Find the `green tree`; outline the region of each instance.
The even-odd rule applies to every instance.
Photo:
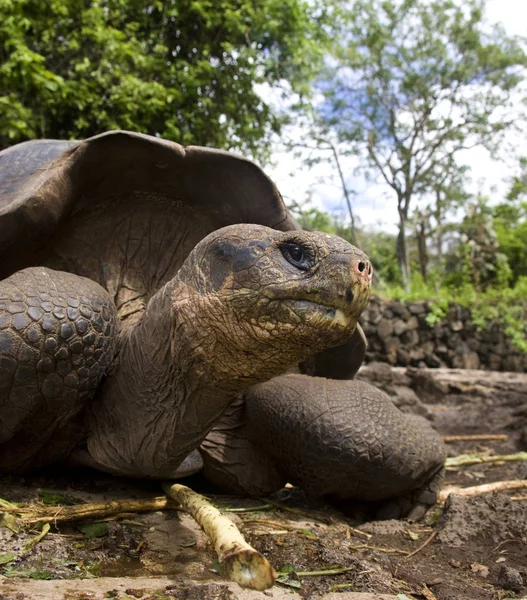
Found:
[[[527,159],[520,159],[520,175],[514,177],[506,201],[493,207],[494,225],[501,252],[507,257],[512,273],[512,282],[516,283],[520,277],[527,277]]]
[[[320,87],[326,98],[319,111],[326,124],[351,151],[364,157],[364,167],[368,173],[381,178],[393,190],[399,214],[399,234],[397,240],[397,256],[406,286],[410,277],[406,233],[410,210],[415,199],[440,190],[442,177],[461,151],[481,145],[495,152],[503,132],[514,124],[512,96],[523,76],[522,69],[527,60],[519,39],[507,37],[498,25],[490,30],[484,26],[484,0],[470,0],[460,3],[449,0],[357,0],[344,8],[339,24],[333,55],[320,79]]]
[[[158,135],[184,143],[238,149],[265,158],[270,134],[279,130],[285,117],[257,94],[257,84],[277,86],[303,94],[309,93],[308,82],[323,52],[323,28],[325,10],[317,1],[297,0],[6,0],[0,0],[0,148],[33,137],[70,138],[86,137],[109,129],[124,128]]]

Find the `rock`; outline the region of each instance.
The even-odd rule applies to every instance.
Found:
[[[408,309],[412,315],[421,315],[427,312],[427,310],[424,304],[424,302],[409,302],[407,305]]]
[[[360,319],[369,343],[366,361],[385,361],[393,365],[414,366],[424,365],[428,367],[439,368],[446,366],[463,369],[505,370],[517,372],[527,371],[527,353],[522,354],[505,335],[503,325],[497,322],[486,328],[479,329],[471,320],[471,314],[469,309],[456,305],[450,306],[446,318],[432,327],[425,321],[430,311],[429,302],[402,302],[384,299],[378,296],[373,296],[368,307]],[[425,354],[419,350],[422,345]]]
[[[412,347],[419,344],[419,334],[417,330],[412,330],[410,331],[405,331],[401,336],[401,342],[408,347]]]
[[[391,321],[386,318],[382,320],[377,324],[377,333],[382,339],[388,338],[392,335],[393,331],[393,325]]]
[[[451,493],[445,504],[444,512],[439,522],[438,540],[450,546],[460,547],[473,538],[481,537],[492,539],[492,543],[497,544],[512,537],[523,538],[527,535],[527,504],[512,502],[506,494],[500,493],[494,493],[486,496],[465,497]]]
[[[402,366],[406,366],[410,365],[410,353],[406,350],[400,347],[397,351],[397,364]]]
[[[506,565],[501,565],[498,577],[498,585],[504,589],[509,590],[515,592],[520,592],[524,584],[523,578],[519,571]]]
[[[407,319],[410,317],[410,313],[408,309],[404,303],[399,302],[395,301],[391,301],[388,306],[390,311],[391,310],[393,314],[403,318],[403,319]]]
[[[436,402],[442,400],[448,392],[448,385],[440,381],[437,381],[428,371],[420,370],[408,370],[409,375],[412,388],[420,399],[426,402]]]
[[[474,563],[470,565],[471,567],[472,572],[479,576],[483,578],[487,578],[489,574],[490,571],[488,567],[484,565],[478,563]]]
[[[395,336],[399,336],[406,331],[407,331],[408,327],[406,322],[400,319],[394,321],[393,328],[393,332]]]
[[[490,370],[494,370],[496,371],[500,370],[501,364],[502,361],[500,356],[498,354],[492,353],[491,353],[489,357],[489,361],[488,363]]]
[[[400,386],[393,386],[393,394],[389,394],[391,399],[397,408],[403,412],[409,414],[413,414],[422,416],[428,419],[432,419],[430,413],[426,407],[416,394],[411,388]]]
[[[444,362],[436,355],[435,354],[431,354],[426,356],[425,361],[427,367],[435,368],[439,368],[444,367],[446,366]]]
[[[450,329],[453,331],[460,331],[464,329],[464,326],[462,321],[455,321],[451,323],[450,324]]]
[[[414,348],[410,353],[410,358],[412,365],[414,365],[425,358],[425,353],[423,349],[418,347],[419,348]]]
[[[438,354],[440,356],[447,355],[448,351],[448,348],[443,344],[439,344],[436,348],[436,354]]]
[[[410,330],[414,330],[419,328],[419,321],[417,317],[413,315],[411,316],[410,316],[406,323],[407,329]]]
[[[455,357],[453,361],[453,365],[455,368],[468,369],[479,369],[480,365],[480,361],[479,357],[474,351],[468,351],[464,353]]]
[[[387,342],[385,344],[385,348],[386,358],[387,362],[393,365],[397,365],[397,352],[400,346],[400,342],[396,338],[392,338]]]

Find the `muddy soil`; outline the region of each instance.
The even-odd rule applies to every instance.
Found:
[[[0,599],[57,598],[151,598],[209,599],[229,600],[251,598],[332,598],[448,600],[501,600],[527,597],[527,489],[474,497],[450,496],[444,507],[433,508],[422,522],[373,521],[365,506],[333,506],[310,500],[297,488],[287,488],[272,497],[271,501],[223,496],[196,477],[188,483],[230,514],[250,543],[263,553],[280,573],[279,583],[269,592],[248,594],[223,580],[211,546],[195,522],[183,512],[171,511],[124,515],[101,524],[53,525],[47,535],[31,548],[27,544],[39,534],[40,529],[15,531],[0,526]],[[361,369],[360,376],[387,390],[401,410],[426,416],[443,435],[506,434],[506,440],[448,443],[449,456],[477,452],[509,454],[527,450],[527,374],[473,371],[396,369],[374,363]],[[0,478],[0,497],[7,501],[61,506],[70,503],[107,501],[126,498],[151,498],[162,494],[157,482],[139,482],[107,476],[91,471],[54,471],[29,476]],[[445,483],[468,487],[489,482],[527,478],[527,460],[456,467],[447,471]]]

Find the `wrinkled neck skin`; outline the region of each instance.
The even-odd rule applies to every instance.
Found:
[[[257,313],[253,319],[244,307],[250,306],[255,311],[262,300],[258,294],[251,303],[247,297],[234,296],[227,302],[209,289],[199,270],[184,267],[176,278],[167,284],[151,299],[145,312],[136,325],[121,334],[120,348],[115,367],[102,386],[88,414],[88,451],[98,464],[106,471],[137,477],[170,478],[187,454],[198,446],[233,399],[252,385],[284,372],[292,365],[309,355],[330,345],[327,338],[319,349],[313,339],[313,331],[303,326],[306,331],[299,335],[295,323],[282,322],[278,328],[266,318],[258,324]],[[335,345],[344,341],[356,326],[352,323],[347,332],[335,331]]]

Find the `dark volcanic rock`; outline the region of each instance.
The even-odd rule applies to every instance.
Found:
[[[468,497],[452,494],[448,497],[439,526],[438,540],[450,546],[459,547],[476,538],[492,539],[492,542],[497,544],[507,539],[516,538],[527,544],[527,504],[512,502],[506,494],[495,493],[487,496]]]

